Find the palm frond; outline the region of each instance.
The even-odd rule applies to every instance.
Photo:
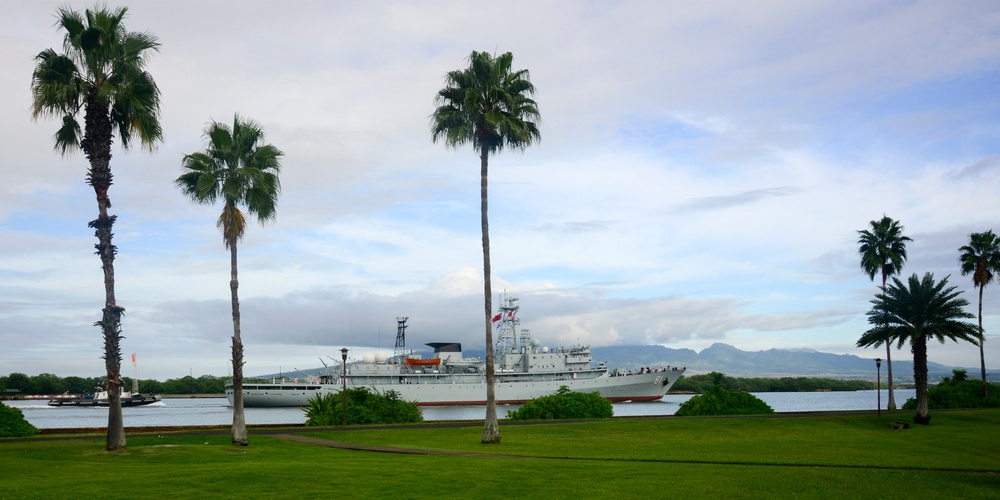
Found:
[[[993,281],[996,273],[1000,271],[1000,239],[991,229],[983,233],[971,233],[969,244],[959,248],[960,254],[959,260],[962,276],[972,274],[973,284],[977,287],[984,287]]]
[[[879,220],[870,222],[870,229],[858,231],[859,237],[858,241],[861,258],[861,267],[872,280],[875,275],[881,273],[884,279],[897,274],[906,260],[907,256],[905,244],[913,239],[902,235],[903,227],[899,225],[899,222],[887,216]]]
[[[492,154],[508,147],[522,150],[541,139],[537,123],[540,118],[536,103],[529,97],[535,92],[527,70],[511,71],[513,56],[508,52],[495,57],[486,52],[473,51],[468,59],[469,68],[448,72],[445,79],[446,87],[438,92],[435,101],[436,108],[431,117],[432,141],[443,140],[448,147],[456,147],[471,143],[477,152],[484,148]]]
[[[82,14],[67,7],[59,8],[56,25],[64,31],[63,54],[57,54],[51,48],[38,54],[32,80],[32,113],[33,117],[75,115],[81,111],[88,96],[95,98],[98,105],[92,109],[105,111],[123,148],[128,149],[136,137],[146,149],[151,150],[162,140],[162,130],[159,121],[159,90],[150,75],[143,70],[149,51],[157,51],[159,47],[156,37],[148,33],[135,33],[127,31],[124,24],[127,8],[109,8],[102,6],[96,9],[88,9]],[[57,148],[65,152],[74,149],[62,141],[71,137],[65,128],[57,134]],[[85,129],[81,139],[88,137],[96,131]],[[100,141],[108,141],[101,135]]]
[[[264,135],[260,125],[236,114],[231,125],[213,121],[204,130],[207,146],[204,151],[187,155],[183,159],[182,166],[186,171],[174,183],[186,195],[198,203],[211,203],[222,198],[226,204],[216,224],[222,232],[227,248],[241,239],[246,229],[247,215],[254,216],[263,223],[275,218],[280,185],[278,174],[281,169],[280,160],[284,153],[271,144],[263,144]],[[240,207],[247,209],[245,214]]]
[[[964,320],[976,317],[963,309],[970,304],[961,296],[963,292],[954,286],[948,286],[948,277],[936,282],[932,273],[926,273],[921,279],[916,273],[909,277],[906,284],[895,277],[883,294],[879,294],[872,302],[873,306],[867,313],[870,323],[877,325],[864,333],[857,343],[859,347],[879,346],[885,343],[896,343],[897,347],[920,338],[934,338],[942,342],[946,340],[975,342],[979,337],[978,326]]]

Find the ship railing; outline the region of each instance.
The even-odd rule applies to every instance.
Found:
[[[684,370],[687,368],[681,367],[672,367],[668,365],[667,366],[651,367],[643,367],[630,369],[620,368],[610,371],[609,375],[613,377],[618,376],[629,376],[663,372]]]

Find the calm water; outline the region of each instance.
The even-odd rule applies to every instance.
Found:
[[[166,426],[227,425],[232,423],[232,409],[225,398],[172,398],[146,406],[122,409],[126,426]],[[876,390],[864,391],[800,393],[754,393],[778,412],[827,411],[875,409],[877,405]],[[107,426],[107,408],[60,408],[47,406],[45,400],[35,401],[4,401],[6,405],[20,409],[31,424],[41,429],[58,428],[102,427]],[[617,403],[613,405],[615,416],[671,415],[692,395],[667,395],[661,401],[642,403]],[[305,417],[301,408],[245,408],[247,424],[287,424],[304,423]],[[424,417],[426,421],[451,420],[482,420],[486,414],[483,406],[458,406],[454,407],[423,407]],[[899,406],[914,395],[914,389],[896,389],[896,399]],[[508,411],[516,410],[520,405],[501,405],[497,408],[500,419],[505,418]],[[887,401],[887,391],[883,390],[881,396],[883,409]]]

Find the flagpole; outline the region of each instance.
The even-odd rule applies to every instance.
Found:
[[[133,394],[138,394],[138,375],[136,357],[135,353],[132,353],[132,362],[134,370],[134,374],[133,385],[132,390]]]

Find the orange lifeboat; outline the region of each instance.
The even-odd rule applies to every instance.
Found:
[[[421,359],[407,358],[404,363],[408,366],[436,366],[440,365],[440,358],[426,359]]]

